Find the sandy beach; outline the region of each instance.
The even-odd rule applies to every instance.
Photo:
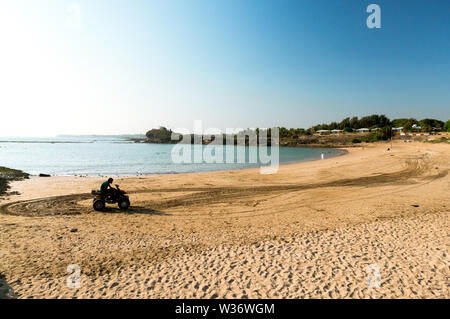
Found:
[[[261,175],[259,169],[140,177],[118,178],[114,181],[130,194],[132,206],[126,213],[111,205],[105,212],[94,212],[90,189],[98,188],[104,178],[82,177],[36,177],[13,183],[10,191],[20,193],[0,202],[0,297],[25,298],[369,298],[449,298],[450,192],[450,145],[413,142],[396,142],[392,144],[378,143],[348,149],[347,155],[318,161],[282,165],[276,175]],[[70,288],[67,284],[69,265],[78,265],[81,275],[80,288]],[[373,278],[374,270],[379,273],[378,286],[368,285],[368,279]]]

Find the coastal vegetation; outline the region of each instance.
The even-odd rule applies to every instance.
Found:
[[[404,131],[409,131],[413,130],[417,126],[421,128],[421,131],[426,132],[430,132],[434,129],[436,129],[440,130],[444,128],[444,122],[439,120],[433,119],[424,119],[419,121],[413,118],[408,119],[404,118],[400,119],[396,119],[392,121],[392,126],[395,127],[403,127]]]
[[[414,118],[403,118],[391,120],[386,115],[380,115],[374,114],[363,117],[348,117],[339,122],[326,123],[315,125],[309,128],[293,128],[279,127],[280,146],[302,146],[307,145],[316,146],[339,146],[357,144],[363,142],[369,143],[391,139],[392,135],[392,128],[402,128],[406,131],[415,131],[428,132],[445,130],[450,132],[450,120],[445,123],[443,121],[434,119],[426,119],[418,120]],[[164,127],[157,129],[153,129],[147,132],[145,142],[150,143],[178,143],[180,139],[172,140],[173,131]],[[245,145],[249,144],[249,135],[256,134],[257,136],[260,129],[258,128],[253,130],[248,129],[242,134],[234,134],[232,137],[237,145],[240,136],[244,135]],[[195,135],[191,134],[191,136],[183,139],[183,141],[193,143]],[[210,140],[206,139],[202,139],[202,144],[208,144],[215,139],[213,136]],[[271,130],[268,128],[268,142],[270,145],[271,139]],[[223,144],[231,137],[223,136]]]
[[[446,132],[450,132],[450,120],[448,120],[444,125],[444,129]]]
[[[346,132],[350,133],[362,128],[381,128],[391,126],[391,121],[384,115],[375,115],[366,116],[361,118],[355,117],[348,117],[344,119],[340,122],[332,122],[328,124],[322,124],[316,125],[310,128],[305,132],[313,134],[320,130],[342,130]],[[281,138],[281,131],[280,136]]]

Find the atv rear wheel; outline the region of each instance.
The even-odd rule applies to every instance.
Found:
[[[105,202],[102,200],[94,200],[93,205],[94,210],[99,211],[101,211],[105,209]]]
[[[126,199],[123,199],[118,202],[119,209],[120,208],[122,210],[126,210],[128,209],[130,205],[130,201]]]

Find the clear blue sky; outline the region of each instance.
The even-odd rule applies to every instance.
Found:
[[[266,1],[262,0],[96,1],[39,1],[9,0],[0,3],[0,35],[3,43],[0,52],[0,105],[3,114],[22,118],[17,122],[9,121],[0,127],[0,135],[31,135],[144,133],[147,129],[160,126],[192,128],[193,120],[203,120],[205,127],[267,127],[271,126],[306,127],[323,122],[336,121],[348,116],[362,116],[375,113],[385,114],[391,118],[405,117],[449,119],[450,115],[450,0],[415,1],[411,0],[344,0]],[[368,29],[366,25],[366,6],[376,2],[381,8],[382,29]],[[79,25],[75,14],[79,7]]]

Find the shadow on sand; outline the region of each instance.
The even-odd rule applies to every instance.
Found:
[[[0,273],[0,299],[15,299],[16,297],[16,296],[13,290],[8,284],[5,279],[5,277],[4,275]]]
[[[135,214],[145,214],[161,216],[171,216],[171,214],[155,210],[140,206],[131,206],[126,210],[120,210],[119,208],[111,207],[106,207],[103,211],[103,212],[110,213],[114,213]]]

